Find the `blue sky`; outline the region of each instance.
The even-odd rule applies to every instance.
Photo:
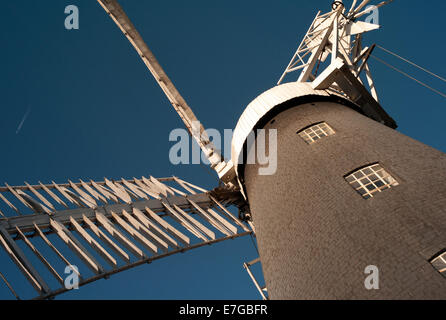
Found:
[[[0,130],[1,136],[0,183],[14,184],[75,180],[148,176],[163,177],[174,175],[207,188],[213,188],[217,181],[200,165],[175,166],[170,164],[168,156],[172,143],[168,138],[171,130],[183,127],[180,120],[134,50],[96,1],[78,0],[48,1],[16,0],[2,3],[0,24],[1,104]],[[297,1],[285,0],[208,1],[200,0],[143,1],[122,0],[121,4],[166,71],[206,128],[233,129],[245,106],[259,94],[275,85],[318,10],[330,11],[330,0]],[[248,236],[171,257],[111,277],[61,296],[66,299],[257,299],[258,294],[242,266],[243,262],[252,260],[258,256]],[[369,34],[365,43],[377,43],[445,76],[446,68],[443,62],[445,47],[442,24],[446,3],[437,0],[434,11],[423,2],[411,0],[397,0],[380,11],[381,30]],[[399,123],[399,131],[445,152],[446,148],[444,121],[446,114],[446,100],[376,62],[370,61],[383,108]],[[424,74],[377,49],[376,55],[446,93],[446,84]],[[64,27],[64,7],[70,4],[78,5],[80,12],[80,30],[67,31]],[[0,298],[10,298],[4,285],[0,283]],[[20,123],[27,112],[27,117],[17,134]]]

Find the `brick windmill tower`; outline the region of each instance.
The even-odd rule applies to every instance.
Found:
[[[234,134],[232,157],[240,186],[248,201],[257,236],[264,275],[270,297],[276,299],[405,299],[446,299],[446,279],[440,274],[446,272],[446,183],[446,155],[396,131],[397,124],[380,106],[368,64],[368,60],[375,46],[363,47],[361,43],[363,34],[380,27],[357,20],[372,10],[364,7],[371,1],[354,2],[351,10],[346,10],[342,1],[335,1],[331,12],[316,16],[308,32],[279,81],[277,86],[263,93],[248,105],[239,121]],[[250,148],[264,142],[249,143],[249,131],[258,129],[277,130],[277,145],[269,146],[270,152],[277,150],[277,171],[273,174],[261,175],[262,164],[243,165],[239,163],[243,156],[250,153]],[[365,271],[369,265],[379,271],[379,290],[367,290],[364,283]],[[282,83],[287,74],[300,71],[297,82]],[[371,9],[375,10],[390,1],[386,1]]]

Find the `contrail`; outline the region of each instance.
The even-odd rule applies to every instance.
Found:
[[[29,114],[31,110],[31,107],[29,107],[20,123],[16,131],[16,133],[17,135],[20,131],[23,125]]]

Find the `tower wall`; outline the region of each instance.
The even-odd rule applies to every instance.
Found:
[[[429,259],[446,247],[446,155],[364,116],[348,107],[333,102],[316,102],[292,107],[278,114],[264,128],[278,130],[278,166],[275,175],[258,175],[259,165],[246,165],[243,172],[246,190],[255,227],[263,270],[269,295],[273,299],[446,299],[446,279],[430,264]],[[399,186],[387,190],[366,201],[344,179],[345,175],[363,166],[378,162],[399,182]],[[307,126],[324,121],[334,129],[335,134],[309,145],[295,133]],[[364,283],[366,278],[365,269],[370,264],[379,268],[379,290],[366,290]]]

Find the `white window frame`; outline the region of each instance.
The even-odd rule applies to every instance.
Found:
[[[446,252],[444,252],[432,260],[431,263],[435,269],[439,271],[445,278],[446,276]]]
[[[351,186],[355,190],[366,199],[372,198],[375,195],[386,190],[399,185],[395,178],[394,178],[378,163],[363,167],[364,168],[359,169],[352,173],[346,176],[345,179]]]
[[[322,122],[310,126],[302,130],[297,133],[307,144],[311,144],[321,139],[335,134],[335,132],[326,122]]]

